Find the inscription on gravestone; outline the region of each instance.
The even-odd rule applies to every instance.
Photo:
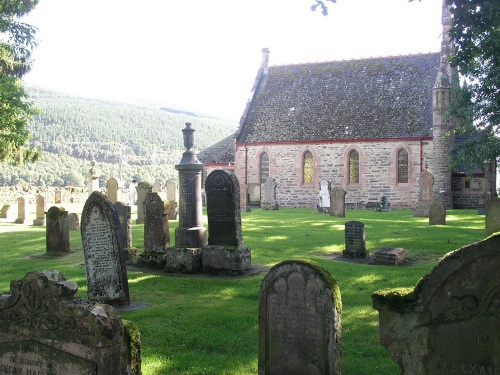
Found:
[[[365,231],[365,227],[363,223],[358,221],[350,221],[345,224],[345,249],[342,254],[347,257],[364,258],[368,256],[368,253],[366,249]]]

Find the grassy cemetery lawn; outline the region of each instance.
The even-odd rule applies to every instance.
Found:
[[[383,212],[363,210],[348,210],[345,218],[337,218],[308,209],[282,209],[275,211],[254,210],[242,214],[244,243],[251,248],[253,265],[268,267],[286,259],[301,258],[314,260],[330,271],[340,285],[343,305],[342,322],[343,329],[342,360],[342,372],[348,375],[399,374],[400,370],[384,348],[379,343],[378,312],[372,308],[371,293],[380,289],[400,287],[412,287],[448,252],[486,237],[484,219],[476,210],[448,210],[446,226],[428,226],[428,218],[414,218],[410,210]],[[142,334],[142,367],[144,375],[171,374],[256,375],[258,356],[258,299],[260,285],[267,271],[248,277],[218,277],[206,275],[178,276],[132,268],[128,272],[131,302],[148,302],[148,307],[139,310],[122,312],[121,316],[136,323]],[[0,292],[8,292],[10,281],[22,277],[29,271],[51,269],[60,270],[67,279],[76,281],[79,285],[78,297],[86,298],[86,281],[80,231],[71,231],[71,254],[58,258],[45,256],[45,228],[0,222]],[[344,223],[357,219],[365,224],[367,248],[371,254],[383,247],[401,247],[408,250],[408,264],[400,266],[386,266],[332,260],[334,254],[341,254],[344,247]],[[133,245],[142,250],[143,244],[143,226],[133,224]],[[169,223],[173,243],[177,220]]]

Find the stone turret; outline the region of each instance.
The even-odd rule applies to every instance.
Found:
[[[448,111],[452,98],[452,89],[456,81],[457,75],[455,69],[450,66],[449,57],[452,52],[452,44],[449,36],[449,32],[451,25],[451,15],[448,7],[443,0],[442,17],[443,32],[441,46],[441,58],[439,70],[433,90],[433,159],[431,170],[435,178],[434,191],[434,196],[443,202],[445,207],[449,209],[453,207],[452,192],[451,193],[452,175],[451,165],[452,159],[452,150],[454,142],[454,138],[451,131],[455,126],[455,121],[449,117]]]

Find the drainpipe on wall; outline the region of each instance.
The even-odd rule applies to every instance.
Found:
[[[423,171],[423,142],[422,138],[419,138],[420,146],[420,173],[424,172]]]

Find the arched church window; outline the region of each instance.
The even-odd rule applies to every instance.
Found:
[[[269,158],[268,154],[265,152],[261,154],[260,161],[260,179],[261,183],[266,181],[269,176]]]
[[[306,184],[312,184],[313,182],[313,157],[312,152],[308,151],[304,153],[303,160],[303,183]]]
[[[356,150],[352,150],[349,154],[349,183],[359,183],[359,154]]]
[[[409,168],[408,159],[408,152],[404,149],[399,149],[398,154],[397,166],[398,180],[397,178],[398,183],[408,183]]]

